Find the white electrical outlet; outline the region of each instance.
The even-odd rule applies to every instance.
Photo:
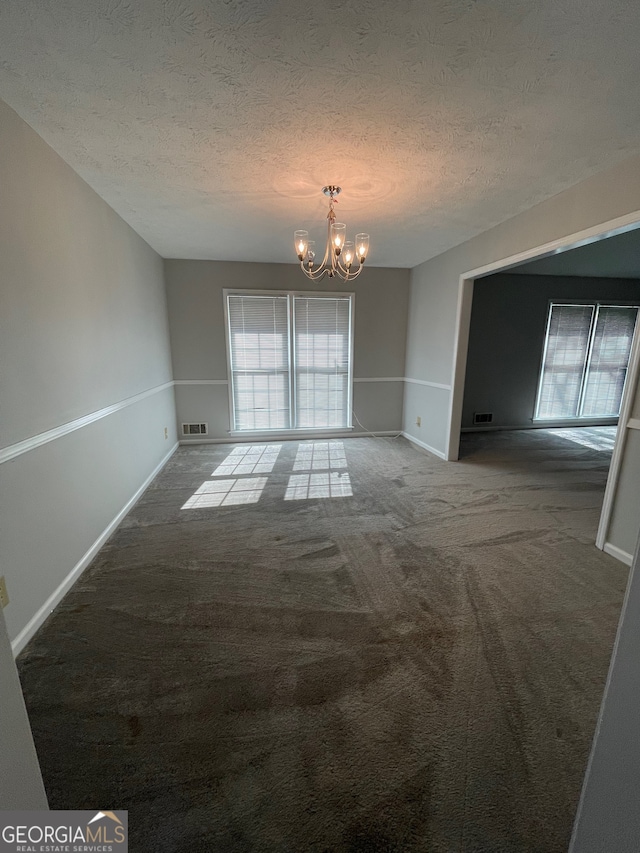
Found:
[[[0,579],[0,607],[4,608],[8,605],[9,601],[5,578],[3,575]]]
[[[164,436],[165,440],[168,439],[168,429],[166,426],[164,429]]]
[[[421,425],[421,418],[419,415],[416,419],[416,426],[420,427]]]

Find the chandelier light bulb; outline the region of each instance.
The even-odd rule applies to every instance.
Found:
[[[342,253],[344,265],[348,268],[350,267],[352,262],[353,262],[355,250],[354,249],[354,243],[351,241],[346,241],[343,246]]]
[[[308,232],[305,230],[298,230],[294,232],[294,241],[296,253],[300,261],[303,261],[307,253],[308,247]]]
[[[342,223],[333,222],[331,228],[333,248],[337,255],[339,255],[346,238],[346,224]]]
[[[310,269],[313,265],[313,262],[315,258],[315,241],[309,240],[307,246],[307,254],[306,256],[308,263]]]
[[[365,233],[360,233],[356,235],[356,251],[360,264],[364,263],[369,249],[369,235]]]
[[[346,223],[337,222],[333,204],[337,203],[337,196],[341,191],[341,187],[329,185],[323,188],[323,192],[329,199],[329,211],[327,215],[327,238],[324,256],[321,263],[314,269],[315,251],[315,243],[309,239],[309,233],[304,230],[294,231],[294,245],[302,270],[308,278],[318,282],[326,275],[331,278],[338,277],[345,281],[349,281],[357,277],[360,273],[369,249],[369,235],[364,233],[357,234],[355,242],[346,240]],[[355,258],[359,262],[356,268],[352,269]]]

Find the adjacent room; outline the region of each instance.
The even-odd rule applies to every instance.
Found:
[[[640,763],[632,722],[640,705],[635,672],[640,585],[631,572],[640,526],[640,264],[640,123],[636,107],[640,11],[623,3],[411,2],[309,7],[283,2],[47,3],[11,0],[0,8],[0,361],[0,809],[127,809],[132,851],[412,851],[625,853],[636,829]]]

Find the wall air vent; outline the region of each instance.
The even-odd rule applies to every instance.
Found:
[[[187,436],[200,435],[208,435],[208,423],[182,423],[182,431],[183,435]]]
[[[473,424],[488,424],[492,422],[493,418],[493,413],[474,413],[473,418]]]

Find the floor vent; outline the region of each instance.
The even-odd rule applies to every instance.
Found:
[[[493,418],[493,413],[474,413],[473,418],[473,424],[487,424],[492,422]]]
[[[182,423],[182,429],[183,435],[208,435],[208,423]]]

